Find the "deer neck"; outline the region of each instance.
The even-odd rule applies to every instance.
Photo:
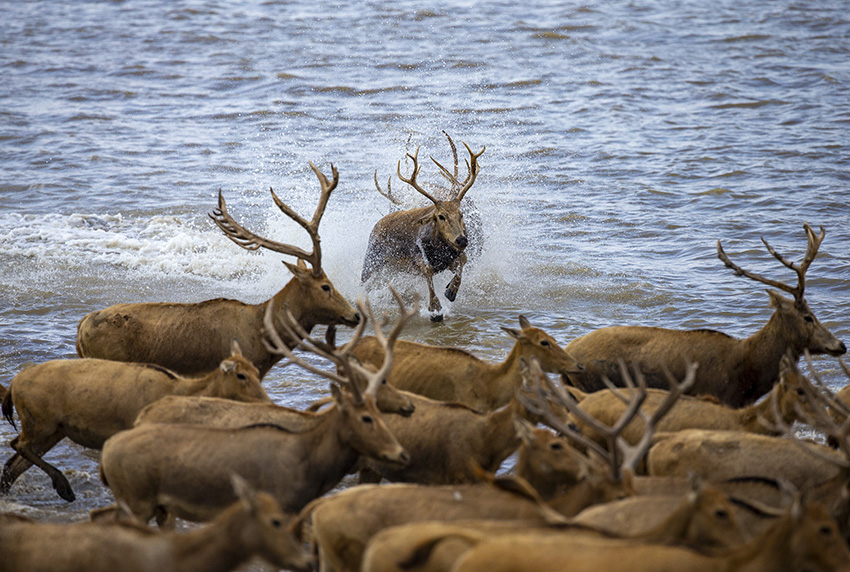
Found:
[[[696,508],[693,503],[687,502],[683,502],[663,521],[653,528],[644,534],[639,535],[642,541],[657,542],[682,541],[687,540],[688,531]]]
[[[234,568],[249,558],[251,554],[245,545],[246,540],[243,529],[246,525],[247,515],[240,506],[230,508],[218,518],[202,528],[183,534],[170,533],[171,537],[176,539],[175,546],[175,560],[182,565],[177,569],[188,571],[196,571],[223,572]]]
[[[298,280],[293,277],[273,298],[273,309],[275,326],[279,332],[286,332],[285,322],[287,310],[291,313],[294,318],[307,334],[310,334],[316,323],[312,316],[304,310],[303,304],[298,302],[303,299],[300,294]],[[292,347],[289,342],[289,336],[286,337],[287,346]],[[265,303],[261,304],[263,312],[265,308]]]
[[[739,420],[741,427],[744,431],[755,433],[776,435],[782,432],[771,427],[775,422],[775,418],[773,404],[773,392],[779,392],[779,386],[775,384],[770,393],[763,399],[757,403],[737,410],[739,414]],[[784,424],[789,425],[795,420],[792,414],[782,410],[782,406],[779,405],[781,417]],[[777,397],[781,405],[782,397],[780,393]]]
[[[493,407],[497,407],[508,402],[522,384],[522,378],[520,372],[520,367],[521,351],[520,342],[516,341],[510,353],[502,363],[489,367],[488,375],[482,380],[491,397],[491,401]]]
[[[513,420],[514,416],[524,416],[524,409],[517,398],[513,398],[509,403],[495,410],[488,412],[483,420],[484,428],[483,434],[485,443],[489,445],[490,466],[498,466],[506,458],[518,448],[521,441],[517,433]]]
[[[792,359],[796,362],[802,352],[802,344],[798,337],[793,334],[794,329],[786,326],[781,310],[777,308],[766,324],[757,332],[743,341],[745,363],[742,368],[745,382],[749,380],[753,388],[752,392],[753,400],[768,392],[778,378],[780,360],[785,354],[790,352]]]
[[[309,477],[309,487],[313,489],[314,499],[331,490],[353,468],[359,455],[352,446],[348,439],[350,431],[345,425],[344,415],[336,403],[312,429],[305,432],[300,462],[309,465],[309,470],[305,472]]]
[[[792,523],[786,514],[782,519],[778,521],[770,528],[762,534],[732,550],[729,556],[729,569],[744,572],[758,572],[766,570],[773,570],[777,571],[786,570],[792,561],[788,552]]]

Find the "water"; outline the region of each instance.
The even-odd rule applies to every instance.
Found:
[[[764,251],[760,235],[794,261],[806,251],[802,222],[825,226],[827,236],[807,278],[806,298],[821,321],[846,343],[850,338],[850,230],[848,128],[850,121],[850,27],[844,2],[769,1],[556,3],[546,2],[367,3],[202,1],[175,3],[151,0],[136,2],[3,2],[0,38],[0,262],[0,381],[4,386],[26,364],[74,356],[75,325],[86,313],[121,301],[196,301],[223,296],[261,303],[289,280],[278,254],[244,252],[227,240],[207,217],[221,188],[234,217],[271,239],[310,246],[304,232],[273,207],[269,186],[306,217],[312,213],[320,189],[308,161],[328,173],[333,162],[341,178],[321,225],[325,270],[351,301],[362,291],[358,277],[370,228],[392,206],[374,190],[373,173],[384,183],[405,153],[421,145],[423,183],[440,182],[428,156],[451,161],[443,130],[477,150],[486,145],[479,177],[469,194],[481,212],[487,238],[481,256],[468,266],[456,303],[446,303],[446,322],[433,326],[424,314],[413,321],[405,338],[466,347],[489,360],[501,360],[512,342],[499,326],[514,326],[521,312],[564,343],[599,326],[639,324],[679,328],[710,327],[745,338],[766,322],[771,313],[763,285],[733,276],[715,256],[718,238],[738,265],[793,284],[793,275]],[[97,455],[63,442],[47,458],[68,472],[79,500],[69,504],[57,498],[43,473],[31,469],[2,503],[45,519],[74,520],[112,501],[97,479]],[[300,407],[327,392],[325,381],[291,368],[270,371],[266,383],[277,402]],[[833,387],[847,383],[834,358],[821,358],[816,365]],[[408,293],[426,293],[422,280],[398,278],[394,283]],[[392,309],[392,298],[384,290],[369,292],[378,309]],[[396,180],[393,189],[412,204],[420,197]],[[3,422],[0,437],[6,443],[16,432]]]

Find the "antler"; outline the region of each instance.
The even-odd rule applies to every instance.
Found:
[[[540,391],[536,400],[530,402],[526,398],[525,405],[542,416],[546,424],[584,446],[594,451],[609,462],[612,480],[620,481],[624,471],[635,472],[637,465],[650,447],[657,423],[672,407],[676,401],[695,382],[697,364],[688,363],[685,380],[677,382],[665,367],[665,374],[671,388],[663,403],[649,417],[640,409],[647,396],[645,377],[636,369],[637,387],[624,362],[620,363],[621,375],[631,392],[631,397],[626,398],[623,392],[615,390],[615,395],[627,404],[626,410],[612,427],[605,425],[582,409],[572,396],[559,386],[554,384],[542,371],[537,363],[533,359],[532,370],[537,379],[546,384],[551,395],[555,397],[559,404],[607,439],[608,446],[604,448],[580,433],[573,427],[565,423],[552,413],[548,403],[548,396]],[[621,436],[622,431],[629,425],[636,415],[640,415],[645,422],[645,429],[640,441],[634,446],[628,444]]]
[[[418,147],[413,155],[406,153],[407,157],[413,161],[413,170],[411,175],[409,178],[405,178],[401,173],[401,161],[399,160],[397,167],[397,172],[399,179],[411,186],[421,194],[437,205],[438,200],[420,186],[416,180],[416,179],[422,166],[418,164],[418,157],[419,147]]]
[[[825,229],[820,226],[820,234],[816,236],[808,223],[804,223],[804,229],[807,235],[807,251],[802,261],[798,265],[788,260],[780,254],[762,237],[761,238],[769,253],[785,266],[797,273],[798,281],[796,286],[792,287],[784,283],[766,278],[762,276],[743,269],[731,261],[724,251],[718,239],[717,245],[718,257],[723,261],[726,267],[734,270],[736,276],[745,276],[751,279],[779,289],[793,295],[797,302],[802,302],[805,286],[805,273],[817,254],[821,243],[825,236]]]
[[[460,187],[453,200],[460,202],[474,183],[480,169],[478,165],[477,160],[485,151],[487,147],[483,147],[477,154],[473,152],[467,143],[463,142],[471,158],[466,161],[468,172],[466,179],[461,183],[457,181],[457,158],[454,145],[449,137],[455,158],[455,173],[453,175],[442,165],[431,156],[432,161],[438,166],[445,177],[449,179],[452,183],[453,188],[456,186]]]
[[[392,203],[397,206],[403,206],[403,201],[399,199],[392,195],[391,186],[391,177],[388,177],[387,190],[385,191],[381,188],[379,183],[377,179],[377,168],[374,173],[374,181],[376,188],[380,194],[386,198]]]
[[[305,369],[350,389],[359,400],[366,394],[374,397],[380,384],[386,376],[392,364],[393,348],[395,342],[407,321],[418,312],[418,295],[410,311],[406,309],[400,295],[394,288],[389,287],[399,306],[399,316],[389,336],[385,337],[381,329],[384,320],[378,322],[375,318],[369,303],[361,298],[357,302],[358,309],[365,318],[359,322],[351,339],[339,349],[332,344],[312,338],[288,311],[283,326],[288,336],[305,349],[329,360],[337,365],[337,373],[330,372],[314,366],[294,355],[292,349],[283,341],[274,325],[272,303],[267,304],[264,321],[266,335],[263,341],[270,352],[286,356],[290,363],[295,363]],[[384,360],[381,367],[375,372],[363,366],[351,352],[362,336],[367,322],[372,322],[376,336],[384,351]],[[361,390],[361,380],[365,380],[365,390]]]
[[[237,223],[228,212],[221,190],[219,190],[218,208],[214,209],[209,216],[224,233],[229,238],[241,247],[251,251],[263,248],[284,254],[294,256],[311,264],[313,275],[321,276],[321,252],[318,228],[331,193],[337,186],[339,177],[337,169],[332,165],[332,181],[328,179],[311,161],[311,167],[319,180],[321,187],[321,195],[312,219],[309,222],[296,213],[277,196],[274,191],[270,189],[273,200],[281,211],[305,229],[311,238],[313,248],[312,252],[308,252],[296,246],[274,241],[261,237]]]

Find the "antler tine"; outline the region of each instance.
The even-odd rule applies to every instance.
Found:
[[[401,173],[401,161],[399,160],[397,167],[397,173],[400,180],[410,185],[421,194],[425,196],[435,204],[438,202],[434,197],[420,186],[416,180],[417,177],[421,168],[418,162],[418,156],[419,148],[418,146],[414,154],[415,155],[406,154],[413,162],[413,170],[410,178],[405,178]]]
[[[375,186],[377,190],[380,194],[386,198],[393,204],[397,206],[402,206],[403,202],[392,195],[391,188],[391,177],[388,177],[387,190],[385,191],[381,188],[379,183],[377,179],[377,168],[374,173],[374,180]]]
[[[718,257],[723,261],[726,266],[734,270],[736,276],[744,276],[784,291],[793,295],[796,301],[802,302],[805,288],[805,274],[809,266],[816,256],[825,234],[824,228],[820,226],[820,234],[816,236],[808,223],[804,223],[804,229],[807,235],[807,251],[802,261],[798,265],[788,260],[771,246],[764,237],[760,237],[769,253],[781,263],[796,273],[798,280],[796,286],[792,287],[788,285],[745,270],[731,262],[723,250],[719,240],[717,244]]]
[[[542,370],[537,359],[533,357],[528,367],[522,370],[523,374],[531,376],[536,382],[526,383],[536,394],[533,398],[527,394],[520,394],[519,399],[524,406],[534,413],[541,416],[545,424],[588,450],[592,450],[604,459],[610,454],[604,448],[581,433],[574,427],[565,423],[553,413],[549,404],[550,396],[544,392],[544,382],[569,412],[578,407],[571,396],[562,393],[560,388],[552,384],[547,375]]]
[[[839,427],[831,421],[825,411],[821,411],[812,404],[812,409],[819,411],[816,419],[805,412],[795,402],[795,408],[800,417],[806,419],[812,425],[837,439],[840,448],[848,460],[843,461],[826,454],[821,450],[810,445],[796,436],[789,425],[782,418],[778,401],[777,393],[771,393],[770,398],[774,421],[772,425],[780,433],[784,435],[802,450],[822,460],[846,468],[850,468],[850,443],[848,443],[848,433],[850,433],[850,417]],[[767,420],[761,418],[762,423],[768,424]]]
[[[391,291],[399,307],[399,315],[396,322],[389,335],[385,337],[382,330],[383,320],[379,321],[375,320],[371,305],[368,300],[364,302],[358,301],[358,306],[362,314],[372,323],[376,338],[384,351],[384,357],[381,367],[375,372],[368,371],[360,364],[353,365],[368,381],[366,393],[374,395],[379,386],[391,369],[393,361],[393,349],[396,340],[409,319],[418,313],[419,297],[415,296],[411,309],[407,310],[400,295],[391,285]]]
[[[266,307],[264,318],[265,335],[263,341],[268,351],[286,356],[290,361],[311,372],[344,386],[350,386],[348,379],[333,373],[314,366],[294,354],[287,344],[283,341],[274,323],[273,300],[270,300]],[[287,333],[292,339],[298,340],[298,334],[291,326],[296,324],[296,329],[300,329],[300,325],[293,318],[289,318],[290,323],[284,322],[284,327]],[[328,357],[311,344],[316,340],[309,340],[305,346],[312,351],[324,357]],[[298,343],[302,343],[309,338],[305,337]]]
[[[724,263],[726,267],[734,270],[736,276],[744,276],[751,279],[776,288],[793,295],[797,300],[798,296],[798,288],[795,288],[781,282],[766,278],[760,275],[743,269],[730,260],[723,249],[720,241],[718,239],[717,244],[717,255]]]
[[[592,448],[608,461],[612,480],[619,481],[622,477],[622,473],[620,457],[623,439],[620,435],[625,428],[638,413],[647,396],[645,380],[642,375],[638,375],[638,387],[624,412],[612,428],[607,426],[581,408],[579,404],[570,399],[562,399],[561,393],[548,376],[543,375],[542,378],[568,411],[576,416],[598,433],[604,437],[608,447],[602,448],[597,445]]]
[[[473,152],[467,143],[463,141],[463,144],[466,148],[470,156],[470,159],[468,163],[469,174],[462,187],[457,194],[456,200],[460,202],[474,183],[480,170],[477,162],[478,158],[483,154],[486,149],[486,146],[481,149],[477,154]]]
[[[457,148],[449,134],[443,129],[443,133],[447,138],[452,152],[454,171],[452,173],[431,156],[431,160],[437,165],[443,175],[451,184],[450,192],[453,194],[453,198],[456,197],[457,190],[463,185],[458,180],[458,161]]]
[[[241,247],[250,250],[256,250],[260,248],[265,248],[277,252],[309,260],[311,254],[297,247],[263,238],[242,226],[229,214],[221,189],[219,189],[218,207],[208,215],[225,234],[228,238]]]
[[[628,445],[622,438],[618,441],[624,457],[621,469],[635,472],[637,465],[644,456],[651,445],[657,424],[669,411],[675,403],[695,382],[698,364],[689,362],[686,366],[686,372],[685,379],[679,383],[673,376],[665,364],[661,364],[670,387],[670,389],[664,401],[648,419],[645,412],[639,411],[646,426],[639,442],[633,446]],[[642,375],[638,370],[639,380],[639,385],[643,386],[645,392],[645,382]]]

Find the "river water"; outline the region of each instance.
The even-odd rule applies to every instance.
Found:
[[[480,212],[485,235],[481,254],[467,267],[457,301],[445,305],[446,322],[432,325],[423,311],[404,334],[409,339],[464,347],[489,360],[501,360],[512,344],[499,326],[515,326],[520,313],[564,343],[597,327],[619,324],[714,328],[742,338],[754,333],[771,316],[764,285],[734,275],[715,257],[718,238],[737,264],[793,285],[796,277],[766,252],[761,236],[794,261],[805,253],[804,222],[825,227],[827,235],[807,277],[806,297],[819,319],[847,344],[850,337],[850,24],[845,2],[773,0],[732,1],[562,2],[255,2],[142,0],[135,2],[1,2],[0,45],[0,381],[4,386],[27,364],[74,356],[75,328],[83,314],[118,302],[198,301],[221,296],[261,303],[289,280],[279,254],[241,251],[207,218],[222,188],[233,216],[270,239],[310,246],[304,231],[274,208],[268,187],[309,217],[320,191],[309,161],[328,173],[333,162],[341,178],[321,225],[325,271],[351,301],[365,291],[379,310],[393,307],[384,287],[362,288],[359,276],[370,228],[393,207],[374,190],[374,173],[384,184],[405,154],[421,146],[423,184],[442,182],[428,156],[452,162],[444,131],[477,150],[486,145],[479,176],[468,195]],[[112,500],[97,478],[96,454],[64,442],[46,457],[67,472],[79,499],[69,504],[56,497],[45,474],[31,469],[2,504],[44,519],[73,520]],[[301,406],[328,392],[323,380],[290,368],[271,370],[265,384],[278,403]],[[833,357],[815,361],[830,385],[846,383]],[[426,292],[420,279],[397,278],[392,282],[408,295]],[[411,205],[424,202],[396,179],[392,189]],[[16,434],[5,421],[0,427],[3,444]]]

